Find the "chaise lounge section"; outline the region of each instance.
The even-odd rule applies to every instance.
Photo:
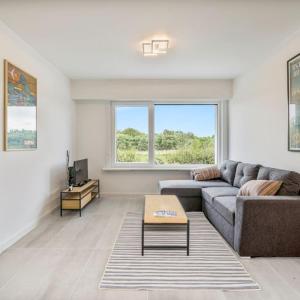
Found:
[[[177,195],[186,211],[202,210],[209,220],[240,256],[300,256],[300,174],[295,172],[265,167],[257,164],[250,164],[228,160],[223,162],[220,169],[221,173],[220,179],[204,181],[186,180],[168,180],[159,182],[160,193]],[[241,186],[250,180],[279,180],[283,182],[276,196],[237,196]]]

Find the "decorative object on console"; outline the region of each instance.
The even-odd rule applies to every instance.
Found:
[[[239,189],[238,196],[271,196],[276,195],[282,184],[282,181],[270,180],[251,180],[247,182]]]
[[[177,216],[177,212],[172,210],[158,210],[154,212],[153,211],[153,216],[160,217],[175,217]]]
[[[288,60],[287,64],[288,86],[288,117],[289,121],[288,128],[288,151],[300,151],[300,53],[289,60]]]
[[[192,174],[195,180],[198,181],[210,180],[213,179],[220,178],[221,175],[220,170],[217,166],[210,166],[200,169],[194,170]]]
[[[15,66],[6,60],[4,60],[4,150],[7,151],[33,150],[37,149],[37,79],[21,69]]]

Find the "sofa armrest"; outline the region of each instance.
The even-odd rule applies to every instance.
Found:
[[[235,225],[234,246],[235,250],[242,256],[300,256],[300,196],[238,196],[236,204]]]

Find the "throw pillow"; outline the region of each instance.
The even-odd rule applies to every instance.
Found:
[[[219,168],[216,166],[209,166],[211,167],[206,167],[201,169],[195,170],[194,171],[194,179],[197,181],[201,181],[213,179],[220,178],[221,175],[220,172]]]
[[[276,195],[282,184],[282,181],[268,180],[251,180],[247,182],[240,188],[238,195],[239,196],[269,196]]]

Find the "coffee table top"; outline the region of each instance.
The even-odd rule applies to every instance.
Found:
[[[181,204],[178,199],[175,195],[145,195],[144,223],[147,224],[164,224],[162,223],[169,224],[187,224],[188,219],[184,210]],[[159,210],[165,210],[176,211],[177,216],[164,217],[154,216],[154,212]]]

